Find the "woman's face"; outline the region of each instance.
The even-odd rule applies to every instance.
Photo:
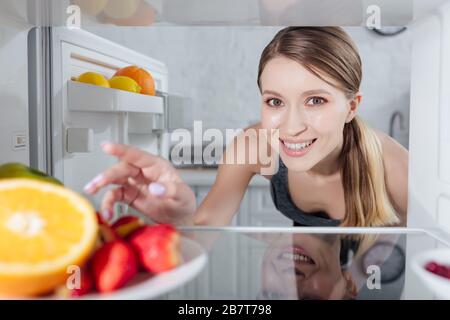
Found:
[[[271,243],[264,256],[262,277],[262,290],[265,297],[273,297],[285,299],[304,299],[331,300],[354,298],[356,294],[356,288],[350,274],[341,270],[340,261],[340,238],[336,235],[327,235],[299,234],[289,235],[283,234]]]
[[[291,59],[280,56],[268,61],[261,75],[260,80],[262,96],[262,118],[261,122],[264,129],[279,129],[279,146],[281,159],[291,171],[307,171],[320,163],[325,164],[328,160],[336,158],[341,149],[343,141],[343,126],[353,118],[356,112],[356,108],[346,97],[344,92],[332,86],[309,71],[299,63]]]

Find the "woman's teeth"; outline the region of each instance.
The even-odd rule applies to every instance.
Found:
[[[286,260],[301,261],[311,263],[313,263],[312,259],[305,255],[297,253],[287,252],[285,252],[281,254],[281,258]]]
[[[315,140],[316,139],[314,139],[304,143],[289,143],[285,141],[283,141],[284,145],[289,149],[299,151],[297,150],[301,150],[307,147],[312,144]]]

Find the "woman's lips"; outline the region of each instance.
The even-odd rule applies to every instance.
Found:
[[[283,150],[286,155],[293,157],[299,157],[303,156],[309,152],[313,146],[317,139],[317,138],[310,140],[310,142],[300,143],[295,143],[280,139],[280,142]],[[305,143],[309,145],[305,146]]]
[[[316,263],[315,262],[309,254],[303,247],[297,246],[287,246],[282,249],[278,256],[278,260],[293,261],[296,263],[302,263],[310,265],[315,265]]]
[[[307,274],[312,271],[316,267],[316,263],[302,246],[287,246],[281,249],[277,257],[278,264],[282,273],[290,275],[295,274],[296,277],[305,278]]]

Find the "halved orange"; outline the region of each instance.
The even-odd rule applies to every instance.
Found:
[[[94,209],[88,201],[76,193],[61,186],[41,181],[20,178],[0,180],[0,296],[30,296],[48,293],[63,283],[75,268],[73,266],[82,266],[90,255],[93,249],[97,235],[97,220]]]

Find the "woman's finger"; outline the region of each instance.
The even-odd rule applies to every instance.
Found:
[[[117,157],[124,161],[128,162],[135,166],[139,168],[144,168],[149,167],[156,164],[163,160],[159,156],[153,155],[149,153],[134,147],[122,144],[108,142],[102,144],[102,148],[105,152],[109,154]]]
[[[141,174],[140,169],[126,162],[121,161],[108,169],[102,173],[98,175],[93,179],[84,187],[84,191],[88,194],[94,194],[103,187],[110,184],[126,184],[129,178],[133,178],[138,181]]]
[[[106,192],[102,200],[101,208],[103,216],[108,216],[113,217],[113,211],[115,203],[120,202],[127,204],[132,206],[134,201],[139,197],[140,189],[133,187],[126,187],[122,186],[117,188],[109,190]]]

